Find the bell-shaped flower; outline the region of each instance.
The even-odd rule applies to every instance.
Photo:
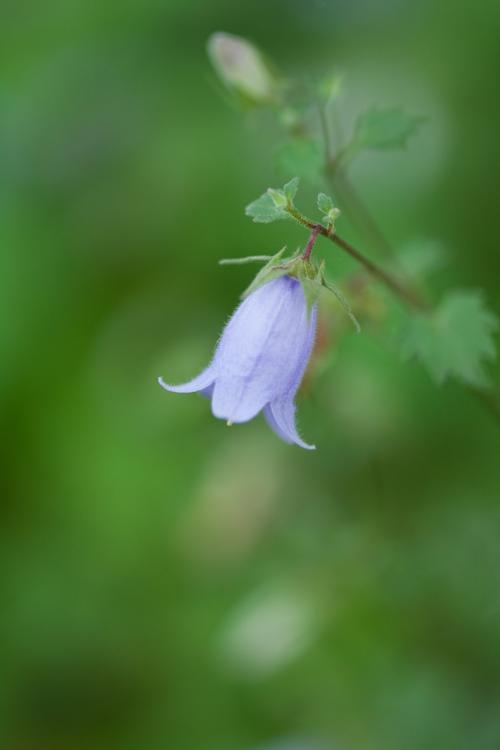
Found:
[[[297,279],[287,275],[283,275],[260,286],[243,300],[228,322],[217,345],[213,359],[207,368],[190,382],[178,386],[166,384],[160,377],[159,382],[167,391],[179,393],[199,392],[211,398],[214,417],[226,420],[229,424],[249,421],[262,411],[273,430],[287,443],[294,443],[306,449],[315,448],[301,440],[295,425],[295,397],[311,354],[316,330],[316,306],[308,306],[302,285]]]

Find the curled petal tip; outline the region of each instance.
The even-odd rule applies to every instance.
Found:
[[[207,395],[207,389],[213,384],[215,377],[212,365],[209,365],[206,369],[192,380],[182,384],[176,385],[171,385],[165,382],[162,377],[158,377],[158,383],[167,391],[175,393],[191,393],[200,391]]]
[[[316,445],[310,444],[309,444],[304,441],[297,435],[296,435],[294,439],[291,442],[300,447],[306,450],[310,450],[311,451],[316,450]]]
[[[270,426],[279,437],[289,444],[295,444],[304,449],[309,450],[315,450],[317,446],[304,442],[297,431],[295,424],[295,406],[292,399],[289,398],[284,400],[268,404],[264,410],[265,416]]]

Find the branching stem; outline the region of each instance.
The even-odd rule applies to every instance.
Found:
[[[303,215],[293,206],[289,206],[286,210],[292,218],[312,231],[304,255],[305,259],[309,258],[318,234],[325,237],[353,258],[371,274],[398,296],[401,300],[414,309],[420,312],[429,312],[429,305],[422,299],[411,289],[366,257],[362,253],[336,233],[317,223],[313,222]]]

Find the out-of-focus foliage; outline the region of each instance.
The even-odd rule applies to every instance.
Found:
[[[321,175],[323,160],[321,149],[318,143],[314,140],[310,138],[302,136],[293,139],[285,143],[278,148],[276,155],[277,170],[285,177],[293,175],[297,175],[307,181],[314,185]]]
[[[410,317],[403,341],[403,355],[408,358],[415,357],[423,361],[438,384],[443,383],[449,376],[454,376],[474,386],[483,386],[488,382],[483,365],[484,360],[494,359],[496,355],[493,336],[498,326],[496,318],[485,308],[483,300],[477,292],[455,291],[447,295],[436,310],[430,315],[415,315]]]
[[[377,324],[391,319],[393,303],[326,242],[317,249],[333,279],[348,280],[348,298],[371,323],[356,337],[337,301],[325,294],[318,343],[298,408],[303,431],[319,446],[314,454],[283,445],[260,420],[229,428],[212,418],[205,398],[168,395],[155,383],[158,375],[179,383],[201,368],[254,269],[218,267],[221,256],[272,255],[285,244],[292,250],[305,240],[303,230],[288,221],[259,227],[244,216],[243,207],[264,189],[299,173],[278,175],[274,159],[283,137],[266,111],[243,114],[227,106],[214,89],[205,48],[210,33],[223,29],[252,39],[294,75],[341,71],[343,87],[334,100],[350,123],[370,102],[428,116],[404,152],[368,153],[353,163],[352,181],[395,246],[404,248],[416,238],[438,237],[446,249],[446,265],[434,269],[431,295],[453,287],[483,288],[490,305],[498,311],[500,217],[498,203],[500,103],[495,96],[500,9],[496,1],[474,6],[454,2],[268,3],[264,13],[252,3],[77,0],[71,3],[4,2],[0,11],[0,295],[2,462],[0,565],[0,746],[9,750],[268,750],[497,750],[500,743],[500,587],[498,426],[489,412],[456,382],[438,388],[415,362],[401,363],[398,348],[379,338]],[[365,248],[363,234],[344,211],[339,221],[347,238]],[[304,210],[315,205],[316,193],[304,187]],[[389,268],[399,260],[380,254],[376,258]],[[498,362],[489,374],[498,383]]]
[[[381,109],[377,107],[372,107],[359,115],[355,123],[353,139],[346,148],[351,156],[365,149],[384,150],[398,148],[402,148],[407,145],[409,138],[416,133],[424,119],[420,116],[410,115],[396,108],[388,109]]]

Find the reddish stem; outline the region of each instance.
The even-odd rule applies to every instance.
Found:
[[[302,257],[305,261],[309,260],[309,259],[317,238],[320,233],[322,228],[321,225],[316,225],[312,227],[311,233]]]

